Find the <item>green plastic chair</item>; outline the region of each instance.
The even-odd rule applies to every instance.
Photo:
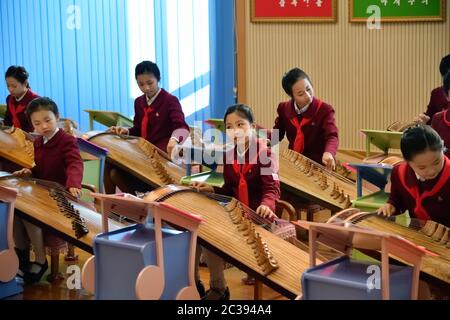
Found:
[[[205,122],[205,123],[219,130],[224,133],[226,132],[225,123],[224,125],[223,119],[211,118],[203,121]],[[264,129],[266,129],[265,128],[257,124],[256,125],[256,130],[258,138],[263,139],[267,139],[267,134]]]
[[[389,149],[400,149],[400,142],[403,132],[388,131],[376,130],[363,129],[360,131],[366,135],[366,156],[369,157],[371,153],[371,145],[374,145],[383,151],[386,156],[389,152]]]
[[[393,167],[392,165],[378,164],[366,164],[361,163],[357,164],[349,164],[349,166],[356,169],[357,173],[357,198],[353,202],[353,207],[357,208],[363,211],[371,212],[375,211],[387,202],[389,195],[384,189],[389,180],[390,173],[392,172]],[[371,194],[365,195],[362,194],[362,190],[363,180],[365,180],[379,188],[380,190]]]
[[[193,182],[204,182],[214,187],[222,187],[224,183],[224,181],[223,174],[217,172],[213,170],[205,172],[204,172],[182,177],[181,182],[182,185],[189,185]]]
[[[94,186],[96,192],[104,193],[103,179],[106,157],[108,153],[107,150],[92,143],[88,141],[78,137],[78,144],[81,154],[83,160],[84,168],[82,183],[85,186]],[[86,201],[92,201],[93,199],[83,194],[82,199]]]
[[[89,125],[90,129],[88,130],[93,130],[93,125],[95,121],[107,127],[115,126],[128,127],[133,127],[133,120],[126,116],[118,112],[111,111],[91,110],[83,110],[89,113]]]

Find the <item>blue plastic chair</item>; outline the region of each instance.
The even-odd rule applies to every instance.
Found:
[[[21,293],[23,290],[22,286],[15,276],[17,274],[19,263],[17,256],[14,249],[14,242],[12,238],[12,227],[14,216],[14,203],[18,191],[0,187],[0,270],[1,268],[0,277],[0,299],[7,298]]]

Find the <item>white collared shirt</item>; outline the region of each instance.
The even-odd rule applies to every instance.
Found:
[[[28,91],[30,89],[27,89],[24,94],[20,97],[19,98],[15,98],[16,102],[20,102],[24,97]]]
[[[294,102],[294,107],[297,114],[300,115],[307,111],[307,110],[311,104],[312,103],[310,103],[304,107],[300,109],[297,105],[295,101]]]
[[[241,152],[240,153],[239,147],[236,147],[237,154],[238,158],[244,158],[246,153],[247,152],[249,148],[247,147]]]
[[[245,156],[248,150],[249,150],[249,146],[248,145],[245,149],[241,151],[237,144],[236,147],[236,152],[237,156],[236,159],[238,163],[239,164],[244,165],[246,161],[245,160]]]
[[[147,105],[150,106],[155,100],[161,91],[161,88],[159,88],[159,89],[155,95],[151,98],[149,98],[146,96]]]
[[[422,182],[426,181],[427,180],[423,178],[416,173],[415,174],[415,175],[417,179],[418,180]]]
[[[59,130],[58,126],[56,129],[50,137],[48,138],[44,136],[43,139],[43,143],[45,144],[49,141],[56,135]]]
[[[149,106],[154,102],[161,91],[161,88],[159,88],[159,89],[155,95],[151,98],[148,98],[145,94],[147,105],[148,106]],[[178,144],[179,140],[175,137],[171,137],[177,141]],[[129,134],[129,129],[127,127],[128,132],[126,133]]]

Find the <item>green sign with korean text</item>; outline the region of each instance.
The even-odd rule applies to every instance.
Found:
[[[377,14],[380,14],[381,21],[386,22],[420,21],[445,21],[446,15],[446,0],[350,0],[349,9],[349,20],[352,22],[366,22],[368,18],[373,17]]]

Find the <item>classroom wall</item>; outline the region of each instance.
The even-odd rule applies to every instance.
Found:
[[[383,23],[382,30],[369,30],[365,24],[348,23],[348,1],[338,1],[338,22],[333,24],[315,23],[250,23],[250,0],[246,0],[246,5],[238,8],[245,7],[245,19],[243,24],[245,40],[245,56],[240,67],[245,67],[244,82],[238,83],[238,95],[254,109],[257,120],[262,126],[271,126],[276,115],[276,108],[279,102],[288,99],[281,87],[281,78],[286,71],[295,66],[301,67],[311,76],[317,96],[335,106],[337,122],[340,132],[341,148],[364,149],[364,138],[359,132],[360,128],[384,129],[391,123],[398,120],[410,120],[421,111],[425,111],[431,90],[440,85],[441,77],[438,68],[441,57],[450,53],[450,5],[447,5],[447,22]],[[239,94],[240,87],[246,91]]]

